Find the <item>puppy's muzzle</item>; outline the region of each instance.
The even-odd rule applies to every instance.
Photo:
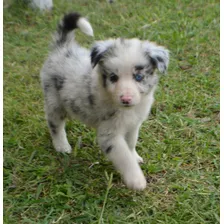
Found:
[[[127,106],[132,106],[132,97],[128,95],[124,95],[120,96],[120,98],[122,105]]]

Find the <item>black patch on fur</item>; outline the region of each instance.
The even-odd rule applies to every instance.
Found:
[[[157,62],[155,58],[150,57],[150,61],[154,69],[157,67]]]
[[[117,111],[114,111],[108,114],[108,115],[110,118],[114,116],[116,112]]]
[[[92,51],[91,52],[91,56],[90,54],[91,58],[91,63],[93,67],[94,68],[100,60],[101,58],[102,60],[103,55],[105,52],[105,51],[101,53],[99,53],[99,51],[97,47],[93,47]]]
[[[113,117],[116,113],[116,111],[112,111],[114,112],[111,112],[106,115],[102,118],[103,121],[108,120]]]
[[[62,77],[58,76],[54,76],[53,78],[52,76],[53,83],[54,81],[54,85],[57,91],[59,91],[63,88],[64,80],[66,80]]]
[[[156,59],[160,62],[164,62],[164,60],[160,57],[156,57]]]
[[[65,114],[61,114],[60,119],[63,120],[65,119],[66,115]]]
[[[110,146],[106,148],[105,153],[108,154],[112,151],[113,147],[113,146],[110,145]]]
[[[44,92],[48,92],[49,88],[50,88],[50,84],[44,84]]]
[[[77,114],[80,113],[80,107],[77,106],[75,100],[72,100],[71,103],[71,108],[73,112]]]
[[[60,120],[64,120],[65,119],[67,115],[63,107],[59,106],[61,107],[56,107],[54,110],[54,111],[57,115]]]
[[[88,97],[89,104],[92,106],[96,103],[94,102],[95,100],[93,95],[91,93]]]
[[[70,105],[71,109],[74,114],[79,116],[80,120],[86,120],[87,118],[87,113],[86,115],[85,111],[83,111],[81,107],[77,106],[76,100],[71,100]]]
[[[154,73],[154,69],[152,68],[147,68],[149,69],[145,70],[146,73],[150,75],[153,75]]]
[[[64,100],[63,98],[63,103],[65,103],[65,104],[69,102],[69,99],[65,98]]]
[[[57,134],[57,129],[56,131],[57,127],[52,121],[48,121],[49,126],[51,130],[52,134]]]
[[[152,58],[150,55],[150,61],[153,66],[154,69],[158,68],[158,64],[159,62],[164,64],[164,70],[168,69],[167,68],[167,67],[164,62],[163,58],[159,57]]]
[[[91,62],[93,63],[98,53],[99,53],[97,47],[93,47],[91,53]]]
[[[107,76],[104,72],[102,75],[103,85],[103,87],[106,88],[107,86]]]
[[[74,29],[78,28],[77,27],[77,23],[79,19],[82,16],[78,13],[74,12],[67,14],[63,17],[62,24],[59,24],[58,27],[58,32],[61,36],[58,42],[58,44],[63,44],[66,40],[67,34]]]
[[[72,52],[69,50],[68,50],[65,55],[68,59],[69,58],[72,56]]]
[[[82,16],[79,13],[73,12],[72,13],[66,14],[63,19],[63,30],[68,31],[70,31],[76,28],[77,28],[77,23],[79,19]]]
[[[157,67],[158,63],[159,62],[155,59],[157,58],[150,57],[152,56],[147,52],[145,52],[145,55],[148,59],[154,71]]]

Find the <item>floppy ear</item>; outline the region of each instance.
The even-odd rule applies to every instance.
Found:
[[[143,44],[143,48],[147,57],[149,57],[150,61],[153,65],[153,66],[159,70],[159,72],[164,73],[165,73],[168,67],[169,61],[169,51],[165,48],[161,46],[157,46],[156,44],[148,42],[144,42]]]
[[[96,44],[92,47],[91,54],[91,63],[93,67],[94,68],[97,64],[103,57],[108,50],[113,46],[114,41],[112,39],[110,40],[104,41],[100,41],[96,42]]]

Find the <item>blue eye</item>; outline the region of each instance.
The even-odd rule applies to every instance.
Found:
[[[134,79],[138,82],[142,81],[144,77],[142,74],[134,74]]]

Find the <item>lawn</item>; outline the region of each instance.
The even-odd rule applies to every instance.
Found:
[[[219,0],[182,0],[150,0],[118,0],[111,4],[104,0],[70,0],[66,1],[54,0],[54,8],[52,12],[41,13],[33,11],[17,1],[5,5],[4,12],[4,224],[25,223],[46,224],[53,223],[68,224],[111,223],[188,224],[212,224],[219,223],[219,68]],[[67,127],[68,137],[74,152],[70,155],[57,153],[53,148],[45,120],[42,91],[40,86],[39,73],[42,65],[47,56],[51,37],[61,16],[67,11],[78,11],[89,19],[93,27],[96,40],[119,37],[147,39],[165,46],[170,50],[170,64],[167,75],[161,77],[151,114],[141,129],[137,149],[146,162],[141,166],[148,181],[147,189],[140,192],[130,190],[125,187],[118,173],[100,151],[96,141],[96,132],[77,121],[69,121]],[[84,46],[91,46],[93,39],[77,31],[77,41]]]

